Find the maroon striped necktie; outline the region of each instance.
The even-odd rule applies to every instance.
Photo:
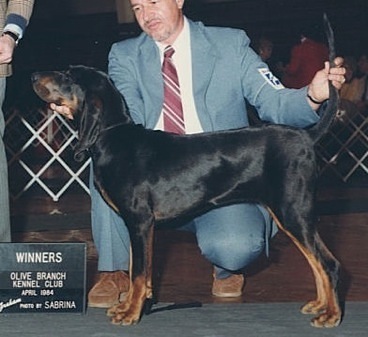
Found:
[[[172,46],[166,46],[164,53],[164,58],[162,66],[162,72],[164,83],[164,97],[163,110],[164,130],[168,132],[179,134],[184,134],[185,130],[183,112],[182,104],[180,94],[180,89],[179,85],[177,72],[172,60],[172,56],[175,51]]]

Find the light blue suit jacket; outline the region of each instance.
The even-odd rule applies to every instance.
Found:
[[[261,119],[275,123],[304,127],[318,121],[318,116],[309,106],[306,99],[306,87],[300,90],[280,88],[278,81],[268,71],[267,66],[249,46],[250,41],[244,31],[236,29],[205,26],[201,23],[188,20],[190,28],[191,47],[192,53],[193,94],[200,122],[204,131],[212,131],[242,127],[249,125],[246,111],[245,98],[257,109]],[[118,89],[124,97],[134,121],[148,128],[155,128],[162,109],[163,99],[163,84],[159,51],[157,46],[151,37],[143,33],[137,37],[116,43],[112,46],[109,56],[109,74]]]

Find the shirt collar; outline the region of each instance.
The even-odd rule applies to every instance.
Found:
[[[190,32],[189,25],[188,21],[186,17],[184,17],[184,23],[182,31],[180,33],[172,45],[172,47],[176,50],[174,51],[179,51],[179,52],[184,49],[188,49],[185,47],[188,46],[190,42]],[[163,56],[164,50],[167,46],[167,45],[156,41],[155,42],[158,47],[160,51],[160,55]]]

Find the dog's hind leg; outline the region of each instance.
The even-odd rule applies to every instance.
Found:
[[[312,320],[312,325],[318,327],[333,327],[340,324],[342,314],[340,304],[338,293],[338,288],[340,264],[339,263],[325,245],[321,239],[318,233],[315,233],[314,242],[312,244],[316,249],[316,253],[311,253],[313,249],[304,248],[305,252],[303,252],[312,268],[315,276],[317,288],[317,299],[307,303],[301,308],[301,312],[305,314],[320,314],[320,316],[316,317]],[[301,251],[304,246],[302,246]]]
[[[130,274],[131,282],[129,290],[125,298],[124,302],[118,304],[109,309],[107,313],[111,317],[111,323],[119,325],[130,325],[138,323],[141,317],[144,305],[147,298],[152,298],[152,257],[154,229],[153,221],[153,217],[149,217],[149,220],[145,220],[144,222],[135,222],[134,226],[130,226],[129,220],[126,220],[127,226],[129,230],[131,242],[131,257]]]
[[[298,227],[288,225],[284,226],[270,208],[269,211],[280,229],[288,235],[307,260],[313,272],[316,284],[317,295],[316,299],[307,303],[301,308],[301,312],[305,314],[314,314],[317,316],[312,319],[311,324],[315,327],[334,327],[340,324],[342,315],[338,293],[338,285],[340,264],[324,244],[314,227],[307,224],[298,224]]]

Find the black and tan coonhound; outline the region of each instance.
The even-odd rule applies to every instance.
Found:
[[[74,66],[65,71],[33,73],[32,79],[35,92],[45,101],[67,106],[71,109],[79,132],[79,141],[75,154],[76,160],[81,160],[87,155],[92,156],[95,184],[108,204],[125,220],[130,236],[132,253],[130,271],[131,285],[125,301],[107,310],[114,324],[131,325],[140,320],[146,299],[152,298],[152,260],[154,227],[158,223],[200,214],[212,208],[233,203],[247,202],[260,203],[266,206],[279,228],[287,234],[300,250],[309,263],[315,277],[317,297],[303,306],[300,310],[306,314],[315,314],[311,324],[316,327],[333,327],[339,325],[342,315],[338,292],[338,286],[340,265],[322,241],[316,229],[315,198],[317,164],[314,146],[331,124],[338,107],[338,93],[330,83],[330,96],[320,121],[309,129],[301,129],[278,125],[265,125],[226,131],[181,136],[147,129],[133,123],[123,99],[106,74],[100,71],[82,66]],[[330,29],[330,43],[333,50],[333,35]]]

